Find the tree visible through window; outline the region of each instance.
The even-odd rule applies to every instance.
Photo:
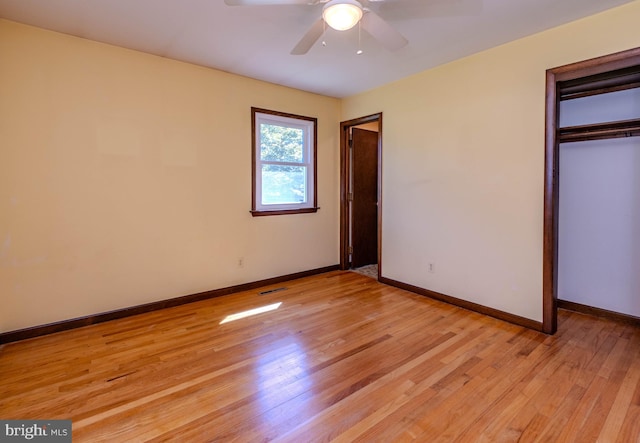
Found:
[[[253,197],[252,214],[257,215],[270,215],[316,211],[316,194],[315,190],[316,178],[315,170],[316,164],[316,119],[254,108],[252,108],[253,148]]]

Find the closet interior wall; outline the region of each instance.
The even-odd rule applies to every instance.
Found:
[[[559,145],[558,278],[557,299],[640,318],[640,240],[640,136],[640,69],[632,68],[620,73],[608,73],[594,79],[582,79],[560,86],[558,137]]]

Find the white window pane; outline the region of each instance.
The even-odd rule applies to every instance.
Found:
[[[316,212],[316,198],[315,187],[316,119],[271,111],[266,111],[252,108],[253,141],[252,145],[254,173],[252,180],[253,188],[252,211],[253,215],[278,215],[285,213]]]
[[[267,161],[291,162],[302,163],[304,160],[304,130],[300,128],[295,128],[279,125],[262,123],[260,126],[260,160]]]
[[[297,204],[306,202],[306,178],[307,168],[303,166],[292,166],[262,165],[262,205],[290,204]]]

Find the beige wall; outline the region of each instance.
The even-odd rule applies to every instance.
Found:
[[[379,121],[374,121],[376,122],[372,122],[354,126],[356,128],[362,129],[370,131],[379,132]]]
[[[542,321],[542,263],[545,69],[640,46],[640,1],[628,5],[486,51],[343,101],[342,121],[383,111],[383,222],[382,267],[384,276],[538,321]],[[428,272],[428,263],[434,263],[434,273]]]
[[[335,264],[339,261],[339,161],[338,152],[340,101],[212,70],[0,20],[0,332],[18,329]],[[316,214],[253,218],[250,214],[250,106],[318,117],[318,197],[321,210]],[[237,266],[242,256],[244,267]]]

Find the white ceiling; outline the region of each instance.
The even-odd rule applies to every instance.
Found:
[[[409,44],[396,52],[388,52],[367,34],[362,32],[363,55],[355,55],[358,44],[358,27],[342,33],[329,29],[324,36],[327,46],[322,46],[320,41],[304,56],[292,56],[290,51],[321,13],[323,5],[251,6],[226,6],[223,0],[0,0],[0,17],[89,39],[192,63],[333,97],[349,96],[494,46],[636,0],[387,0],[371,5],[373,9],[409,40]]]

